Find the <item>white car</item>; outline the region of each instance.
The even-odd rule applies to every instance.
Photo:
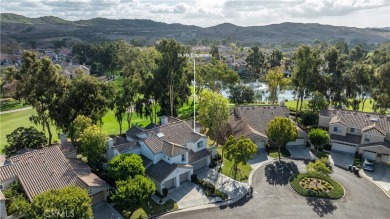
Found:
[[[374,162],[372,160],[364,159],[363,160],[363,164],[362,166],[364,170],[370,171],[374,171]]]

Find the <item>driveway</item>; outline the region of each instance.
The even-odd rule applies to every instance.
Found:
[[[93,206],[93,213],[94,219],[123,219],[123,218],[111,205],[106,202],[101,202]]]
[[[169,198],[177,202],[178,206],[180,209],[185,208],[202,205],[212,202],[214,200],[211,198],[209,198],[205,195],[203,190],[197,185],[191,182],[186,182],[182,184],[181,184],[179,188],[176,188],[172,190],[169,190],[168,194],[168,198]]]
[[[385,163],[375,163],[374,172],[363,170],[365,175],[371,180],[381,187],[386,191],[389,191],[390,189],[390,165],[389,165]]]
[[[354,155],[355,154],[336,151],[332,150],[334,151],[331,151],[329,158],[330,163],[336,166],[340,167],[344,169],[348,169],[349,167],[349,165],[353,165],[354,161]]]
[[[228,199],[234,198],[246,193],[249,189],[249,185],[246,183],[239,182],[218,172],[214,169],[206,168],[206,169],[197,173],[199,179],[203,179],[213,184],[216,188],[225,193],[228,195]]]
[[[231,205],[201,209],[186,212],[182,211],[166,215],[162,218],[190,219],[209,218],[217,219],[238,218],[316,218],[320,217],[329,218],[388,218],[389,214],[390,199],[375,185],[364,178],[360,178],[348,171],[335,167],[334,172],[331,176],[345,187],[346,193],[345,197],[338,200],[334,200],[304,197],[298,194],[289,186],[288,181],[289,177],[295,172],[305,170],[305,165],[303,161],[293,161],[288,159],[284,159],[284,163],[281,167],[274,162],[265,165],[259,168],[254,172],[253,179],[253,191],[251,196],[246,197]]]
[[[287,150],[289,151],[291,155],[290,158],[294,159],[303,160],[315,160],[316,158],[314,154],[310,151],[308,147],[302,146],[286,146]]]
[[[250,160],[248,162],[254,170],[257,166],[263,165],[262,164],[262,163],[270,159],[267,154],[264,148],[258,148],[257,154]]]

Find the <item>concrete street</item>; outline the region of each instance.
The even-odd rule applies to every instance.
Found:
[[[360,178],[349,172],[334,166],[334,172],[331,176],[345,187],[346,196],[338,200],[333,200],[303,197],[296,193],[288,184],[288,178],[294,173],[304,170],[305,164],[301,161],[294,161],[286,159],[282,168],[274,163],[267,164],[256,170],[253,176],[253,192],[251,196],[245,197],[232,205],[220,207],[214,207],[189,211],[177,212],[163,216],[163,218],[191,218],[195,219],[212,217],[213,219],[220,218],[308,218],[318,217],[339,218],[388,218],[390,214],[390,199],[377,187],[371,182],[363,178]]]

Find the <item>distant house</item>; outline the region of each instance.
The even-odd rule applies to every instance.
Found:
[[[207,147],[207,143],[208,137],[195,130],[185,121],[171,117],[162,116],[161,119],[161,125],[152,124],[146,129],[139,127],[133,127],[126,132],[126,137],[116,137],[108,139],[108,148],[107,155],[108,161],[120,154],[137,154],[141,156],[146,170],[146,175],[150,177],[156,185],[157,190],[161,193],[164,188],[170,189],[174,187],[178,187],[184,182],[190,180],[193,173],[209,165],[210,163],[210,153]]]
[[[390,148],[390,118],[385,115],[373,113],[369,113],[339,109],[329,109],[320,111],[318,126],[329,130],[330,138],[330,143],[332,146],[332,151],[337,151],[354,155],[357,152],[365,158],[379,162],[389,162]]]
[[[275,106],[239,106],[234,108],[231,113],[230,118],[230,126],[232,135],[239,139],[242,136],[249,138],[256,144],[258,148],[264,149],[266,145],[270,144],[270,140],[267,135],[266,131],[271,120],[277,117],[284,117],[288,118],[289,114],[289,110],[287,107]],[[301,129],[297,126],[298,133],[298,137],[295,141],[287,143],[287,146],[305,146],[307,138],[307,133]]]
[[[63,144],[47,147],[26,152],[24,154],[13,156],[7,159],[0,168],[0,218],[7,218],[7,213],[5,210],[5,198],[1,190],[8,188],[14,182],[19,180],[29,200],[32,201],[35,196],[51,189],[60,189],[66,186],[77,186],[87,190],[92,199],[92,204],[95,204],[106,199],[109,193],[109,185],[93,173],[88,165],[83,163],[77,159],[67,159],[64,153],[71,157],[75,150],[72,144]],[[67,140],[63,136],[62,141]]]
[[[74,78],[78,75],[76,75],[76,71],[79,70],[84,74],[82,75],[90,75],[90,69],[87,67],[83,65],[69,65],[65,67],[64,67],[61,72],[66,77],[70,79]]]

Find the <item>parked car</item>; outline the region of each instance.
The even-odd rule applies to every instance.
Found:
[[[374,171],[374,162],[372,160],[364,159],[363,160],[363,164],[362,166],[364,170],[370,171]]]

